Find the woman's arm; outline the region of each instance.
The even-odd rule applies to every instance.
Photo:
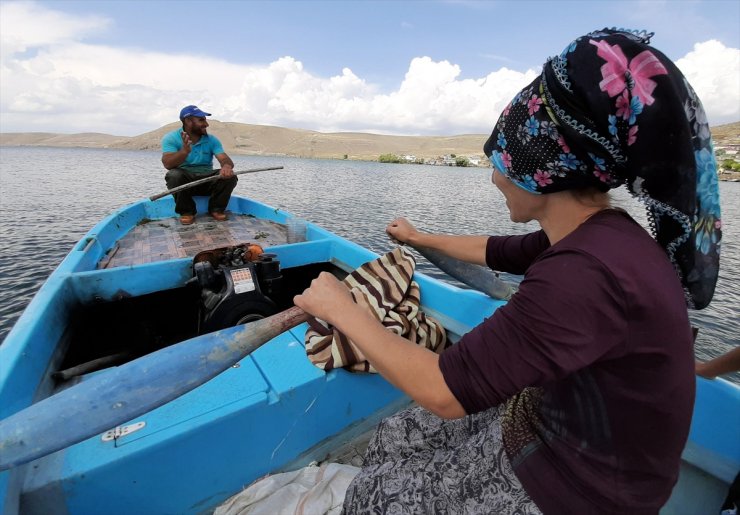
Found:
[[[354,302],[348,289],[331,274],[324,272],[318,278],[313,280],[310,288],[294,298],[295,305],[315,316],[333,325],[356,344],[376,370],[391,383],[403,391],[421,406],[443,418],[459,418],[465,416],[466,412],[447,386],[439,366],[439,356],[428,349],[418,346],[396,334],[389,331],[378,321]]]
[[[435,234],[419,232],[406,218],[397,218],[387,225],[386,231],[391,237],[400,242],[408,244],[415,248],[423,247],[439,251],[448,256],[466,262],[486,266],[486,247],[489,236],[468,236]]]

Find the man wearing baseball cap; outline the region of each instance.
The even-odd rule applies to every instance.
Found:
[[[196,195],[209,196],[208,211],[215,221],[223,221],[227,219],[225,210],[237,180],[233,170],[233,161],[224,151],[219,139],[207,133],[208,124],[206,117],[212,115],[201,110],[196,105],[188,105],[180,111],[181,128],[166,134],[162,140],[162,163],[168,171],[165,176],[167,188],[171,189],[200,179],[218,174],[221,179],[174,193],[175,210],[180,216],[181,225],[190,225],[195,221],[196,205],[192,197]],[[218,170],[213,170],[213,160],[214,156],[222,167]]]

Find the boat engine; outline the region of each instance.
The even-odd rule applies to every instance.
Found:
[[[279,293],[282,279],[279,262],[274,254],[264,253],[262,248],[255,244],[245,244],[200,252],[194,258],[193,266],[194,278],[200,288],[200,300],[199,335],[257,320],[278,313],[278,307],[271,297]]]

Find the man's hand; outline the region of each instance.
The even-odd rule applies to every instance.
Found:
[[[184,130],[180,134],[182,143],[182,147],[178,150],[173,152],[164,152],[162,156],[162,162],[165,168],[169,170],[181,166],[187,159],[190,153],[192,144],[190,137]]]
[[[180,152],[184,152],[186,156],[190,154],[191,148],[191,140],[188,134],[184,131],[181,133],[181,137],[183,146]]]
[[[215,154],[215,156],[221,166],[220,170],[219,175],[221,179],[228,179],[234,176],[235,174],[233,170],[234,164],[230,157],[225,153]]]
[[[233,177],[235,175],[233,169],[233,165],[228,164],[224,164],[220,170],[220,177],[226,179]]]

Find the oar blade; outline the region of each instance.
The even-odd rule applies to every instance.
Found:
[[[452,258],[436,250],[420,246],[414,248],[423,256],[442,271],[466,285],[495,299],[505,300],[509,300],[515,291],[513,287],[499,278],[488,268],[478,265],[469,263]]]

